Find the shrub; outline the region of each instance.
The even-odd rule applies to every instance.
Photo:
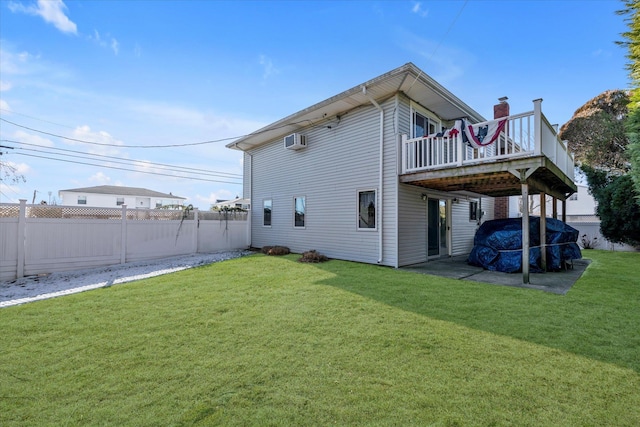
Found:
[[[328,261],[328,258],[324,255],[319,253],[315,250],[309,250],[311,251],[304,252],[301,257],[298,261],[300,262],[317,263]]]
[[[589,237],[587,234],[583,234],[581,238],[581,244],[584,250],[585,249],[592,249],[596,248],[599,244],[599,242],[597,236],[592,237],[594,238]]]
[[[267,255],[275,255],[273,256],[282,255],[286,255],[290,253],[290,249],[288,247],[282,246],[264,246],[262,249],[262,253],[266,254]]]

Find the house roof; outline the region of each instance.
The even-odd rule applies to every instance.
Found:
[[[417,67],[412,63],[408,63],[400,67],[284,118],[258,130],[227,145],[227,147],[242,150],[246,150],[295,132],[309,125],[332,119],[339,115],[362,105],[371,104],[369,96],[378,102],[387,99],[399,92],[405,93],[413,100],[435,113],[444,120],[452,120],[465,117],[474,122],[482,122],[486,119]]]
[[[171,194],[163,193],[143,188],[117,186],[104,185],[100,186],[61,190],[59,192],[91,193],[96,194],[102,194],[124,196],[153,197],[170,198],[185,200],[186,198]]]

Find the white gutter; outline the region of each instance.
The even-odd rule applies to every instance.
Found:
[[[384,148],[383,144],[384,140],[384,111],[380,105],[367,93],[366,86],[362,85],[362,92],[369,100],[380,112],[379,137],[379,178],[378,201],[378,221],[379,243],[379,253],[378,264],[382,263],[383,259],[383,171],[383,154]]]

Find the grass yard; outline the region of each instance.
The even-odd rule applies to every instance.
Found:
[[[640,253],[583,252],[593,263],[566,296],[416,274],[383,267],[336,261],[315,265],[296,263],[297,256],[275,257],[256,255],[150,279],[0,310],[0,426],[122,425],[149,426],[250,425],[397,425],[638,426],[640,421]]]

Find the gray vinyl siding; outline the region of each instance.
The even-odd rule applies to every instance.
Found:
[[[315,249],[329,257],[371,263],[378,262],[378,242],[380,229],[379,158],[379,111],[372,106],[367,106],[352,111],[342,116],[339,124],[330,129],[323,125],[301,129],[299,133],[306,135],[308,147],[298,151],[284,149],[282,138],[252,150],[252,205],[252,246],[257,247],[268,245],[283,245],[298,253],[308,250]],[[393,135],[393,114],[395,99],[382,104],[385,111],[385,157],[385,173],[383,197],[383,238],[388,247],[383,254],[383,265],[394,265],[396,257],[395,246],[396,237],[395,229],[386,224],[395,224],[395,188],[397,180],[395,155],[396,147]],[[373,190],[378,191],[377,221],[379,227],[375,230],[357,230],[357,190]],[[297,196],[306,196],[305,228],[293,228],[293,198]],[[272,199],[272,227],[263,227],[262,204],[264,199]]]
[[[420,263],[427,261],[427,215],[426,202],[422,200],[421,196],[425,189],[411,185],[401,184],[399,188],[399,258],[398,265],[402,266]]]
[[[382,264],[395,267],[427,261],[427,237],[426,204],[421,195],[429,190],[420,187],[399,183],[398,170],[400,134],[410,134],[410,100],[402,94],[381,103],[384,111],[384,181],[382,194],[379,185],[379,111],[372,105],[363,106],[342,115],[338,125],[333,119],[330,128],[321,123],[297,131],[307,137],[307,147],[298,151],[287,150],[279,139],[253,149],[244,159],[245,197],[250,196],[252,200],[252,246],[283,245],[298,253],[314,249],[332,258],[377,264],[379,257],[379,237],[381,232],[383,239]],[[452,205],[452,255],[470,253],[476,225],[468,220],[468,203],[462,202]],[[377,230],[357,230],[358,191],[376,190],[378,199],[377,212]],[[305,228],[294,228],[294,198],[298,196],[306,197]],[[263,202],[266,198],[272,201],[271,227],[263,226]],[[483,198],[483,210],[490,211]]]
[[[400,184],[398,192],[398,214],[399,218],[398,229],[398,266],[404,266],[427,261],[427,219],[426,202],[422,200],[422,194],[426,193],[426,189],[412,185]],[[398,109],[398,119],[399,133],[409,135],[411,119],[410,106],[410,99],[403,97]]]
[[[464,199],[459,199],[458,201],[452,203],[452,240],[451,244],[452,256],[455,256],[469,254],[473,246],[473,239],[478,226],[476,221],[469,221],[469,201]]]

